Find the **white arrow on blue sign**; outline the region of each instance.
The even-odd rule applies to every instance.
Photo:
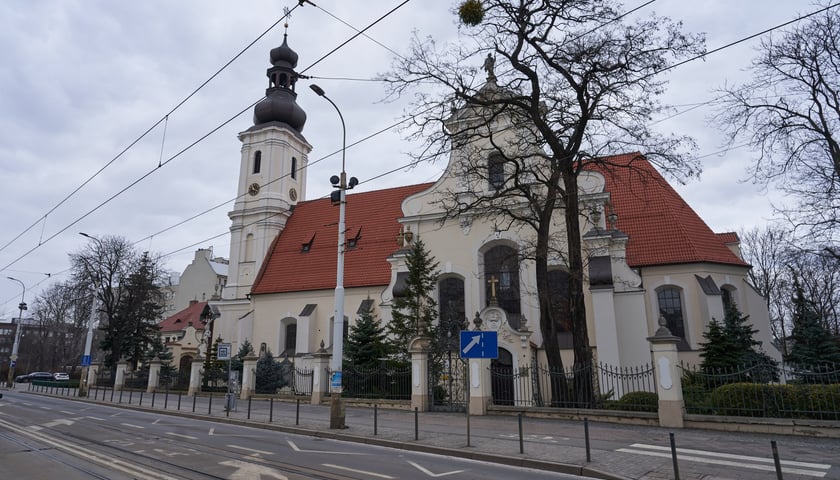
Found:
[[[478,358],[493,359],[498,358],[498,337],[497,332],[489,331],[462,331],[460,335],[460,358]]]

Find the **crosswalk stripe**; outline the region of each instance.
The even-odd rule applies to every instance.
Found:
[[[775,467],[770,465],[763,465],[737,462],[726,460],[720,460],[713,458],[699,457],[684,455],[678,455],[678,460],[737,467],[766,471],[775,471]],[[828,472],[783,467],[782,470],[785,473],[797,474],[822,478]],[[621,448],[616,451],[620,452],[667,458],[671,457],[670,453],[662,452]]]
[[[676,448],[676,452],[690,454],[711,456],[721,458],[759,462],[773,463],[775,461],[771,458],[749,456],[723,453],[683,448]],[[781,460],[780,463],[786,465],[818,469],[830,469],[831,465],[827,464],[823,464],[793,461],[787,460]],[[638,448],[654,450],[666,451],[670,452],[670,447],[644,444],[632,444],[629,448]]]

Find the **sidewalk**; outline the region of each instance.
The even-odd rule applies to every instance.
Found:
[[[187,397],[171,393],[141,394],[95,390],[84,401],[203,418],[295,433],[475,459],[607,479],[635,479],[654,480],[676,478],[670,444],[670,433],[674,435],[680,480],[743,479],[777,479],[770,440],[776,442],[785,479],[840,479],[840,440],[808,437],[768,435],[688,429],[674,430],[650,427],[588,422],[590,461],[587,461],[586,425],[580,421],[522,417],[516,416],[493,415],[468,418],[464,413],[443,413],[360,407],[346,407],[346,430],[329,430],[329,405],[311,405],[303,401],[238,400],[232,412],[225,412],[224,397]],[[31,393],[75,397],[75,389]]]

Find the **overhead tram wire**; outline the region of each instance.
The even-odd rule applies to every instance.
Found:
[[[716,53],[735,45],[764,34],[798,21],[804,19],[840,5],[840,4],[835,4],[800,17],[765,30],[756,34],[754,34],[718,48],[706,53],[664,68],[654,73],[660,73],[671,69],[697,59],[702,58],[713,53]],[[328,53],[320,58],[304,70],[305,71],[311,68],[322,61],[327,57],[333,53],[353,39],[357,37],[372,26],[380,21],[411,0],[407,0],[402,3],[378,19],[370,25]],[[1,272],[15,263],[36,249],[38,248],[35,247],[17,259],[7,266],[0,269]],[[48,238],[47,241],[55,237],[57,234]],[[73,222],[74,224],[81,220],[83,217]],[[71,226],[72,224],[62,230],[62,232]],[[402,167],[395,170],[396,171],[407,167]],[[215,236],[211,238],[218,238]],[[84,216],[90,215],[89,213]],[[645,4],[641,6],[648,5]],[[402,121],[408,120],[406,119]]]
[[[92,175],[72,191],[29,226],[5,244],[0,247],[0,253],[20,238],[41,222],[46,220],[47,217],[71,198],[106,169],[123,156],[126,152],[132,148],[141,140],[182,106],[248,50],[272,30],[300,5],[295,5],[292,9],[287,12],[265,30],[208,78],[203,82],[152,125]],[[39,245],[45,243],[40,241]],[[6,270],[3,267],[0,271]]]

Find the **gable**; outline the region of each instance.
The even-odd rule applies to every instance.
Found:
[[[160,332],[170,332],[183,330],[191,323],[194,328],[199,329],[203,328],[204,324],[202,314],[208,306],[208,302],[195,302],[186,308],[168,317],[159,323]]]

